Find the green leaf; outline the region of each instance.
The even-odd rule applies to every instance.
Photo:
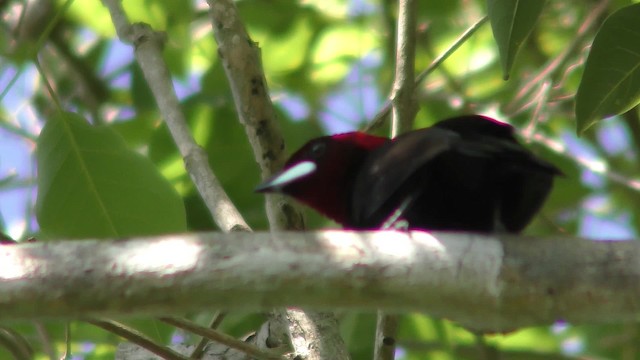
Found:
[[[38,175],[38,193],[36,212],[40,227],[45,237],[64,238],[79,238],[94,237],[101,238],[159,234],[186,231],[185,211],[181,198],[148,159],[127,148],[123,139],[111,129],[105,126],[92,126],[77,114],[63,113],[48,120],[38,139],[37,147]]]
[[[508,79],[516,56],[520,48],[526,39],[531,33],[537,20],[542,12],[545,2],[541,0],[488,0],[488,13],[494,37],[498,46],[503,72],[504,80]]]
[[[319,83],[332,83],[337,81],[346,75],[350,69],[353,61],[376,48],[376,40],[370,29],[364,29],[353,24],[348,23],[334,26],[328,28],[318,35],[318,39],[312,52],[312,77]]]
[[[640,3],[618,10],[606,19],[593,42],[591,51],[587,59],[582,79],[577,92],[575,113],[577,121],[577,129],[578,135],[603,118],[623,113],[627,111],[640,103],[640,26]]]
[[[231,104],[214,108],[201,99],[191,98],[184,101],[182,105],[190,128],[198,144],[204,148],[208,155],[209,163],[227,193],[252,227],[264,228],[266,226],[264,212],[264,197],[254,192],[254,188],[260,181],[259,169],[253,160],[253,152],[246,138],[246,133],[239,122],[232,119],[236,117],[235,110]],[[209,230],[217,228],[212,222],[210,213],[197,193],[183,167],[176,168],[176,162],[181,162],[181,158],[166,126],[162,125],[155,131],[149,144],[149,158],[161,169],[162,173],[176,185],[184,195],[188,226],[193,230]]]
[[[141,69],[138,66],[131,64],[131,72],[132,78],[131,91],[131,98],[136,112],[157,111],[157,106],[154,97]]]
[[[73,2],[67,12],[69,18],[82,24],[101,36],[108,37],[112,37],[115,31],[108,9],[98,0],[84,0],[82,1]]]

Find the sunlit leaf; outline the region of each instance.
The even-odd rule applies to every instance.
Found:
[[[531,32],[545,5],[545,1],[541,0],[488,0],[488,14],[495,39],[499,50],[503,72],[503,78],[508,79],[516,56],[520,48]]]
[[[97,34],[107,37],[113,36],[115,32],[114,26],[110,20],[110,16],[107,8],[98,0],[84,0],[82,1],[74,1],[67,11],[68,16],[72,19],[76,20]]]
[[[319,82],[330,82],[335,81],[341,78],[348,72],[353,60],[359,58],[373,50],[376,45],[375,38],[371,32],[366,29],[351,25],[339,25],[328,29],[320,35],[313,53],[313,69],[312,78]]]
[[[62,238],[115,237],[158,234],[186,231],[185,211],[181,198],[148,159],[127,148],[124,140],[108,127],[90,125],[76,114],[66,113],[55,116],[48,120],[38,140],[37,156],[38,164],[38,193],[36,212],[41,229],[46,237]]]
[[[304,18],[296,21],[292,19],[290,28],[288,32],[272,35],[266,32],[262,37],[255,37],[263,50],[263,58],[265,70],[269,74],[278,74],[282,72],[291,71],[302,66],[311,39],[313,34],[308,20]]]
[[[594,39],[591,51],[586,62],[583,76],[576,97],[576,108],[577,130],[580,134],[598,121],[606,117],[623,113],[640,103],[640,26],[640,3],[620,9],[610,16],[604,23]]]

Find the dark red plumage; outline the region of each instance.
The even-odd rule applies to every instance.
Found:
[[[498,231],[519,232],[527,225],[540,208],[552,187],[553,177],[560,174],[559,170],[549,163],[536,157],[517,142],[511,126],[483,116],[471,115],[443,120],[429,128],[412,131],[391,139],[355,132],[312,139],[290,158],[282,171],[260,185],[256,190],[262,192],[279,192],[292,196],[346,227],[357,229],[373,229],[389,226],[398,221],[406,221],[409,227],[435,230]]]

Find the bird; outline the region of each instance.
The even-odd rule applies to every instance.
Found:
[[[396,228],[448,231],[519,233],[525,228],[540,209],[552,188],[554,178],[563,174],[557,167],[535,155],[518,142],[512,126],[489,117],[480,115],[464,115],[438,121],[431,127],[410,131],[391,139],[359,132],[351,132],[319,137],[309,141],[292,155],[281,170],[257,186],[256,191],[262,193],[281,193],[292,197],[338,223],[346,229],[365,230]]]

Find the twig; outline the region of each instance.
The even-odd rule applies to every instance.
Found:
[[[57,94],[51,85],[48,78],[47,78],[46,74],[39,61],[38,58],[34,58],[34,64],[40,75],[50,97],[53,101],[55,105],[57,111],[62,111],[62,107],[59,99]]]
[[[413,0],[400,0],[397,25],[395,76],[391,95],[392,115],[391,138],[395,137],[411,129],[417,110],[417,105],[415,99],[415,48],[416,26],[416,8],[417,2]],[[393,360],[395,355],[395,339],[397,335],[398,315],[385,315],[382,311],[378,311],[374,349],[374,360]]]
[[[538,123],[542,120],[542,122],[547,119],[548,113],[544,109],[545,105],[548,101],[551,85],[549,81],[544,81],[541,85],[537,94],[533,99],[536,105],[532,114],[531,119],[527,125],[522,131],[522,133],[527,140],[531,138],[535,132],[535,129]]]
[[[461,46],[474,34],[488,21],[488,15],[479,20],[465,31],[447,50],[438,57],[424,70],[416,77],[416,86],[420,84],[424,79],[436,69],[450,56]]]
[[[591,29],[597,24],[597,21],[607,9],[611,0],[601,0],[591,11],[579,27],[576,36],[573,40],[559,55],[554,58],[536,75],[532,77],[530,81],[523,86],[512,101],[505,107],[505,112],[509,113],[517,111],[518,105],[530,92],[535,87],[542,83],[544,79],[551,77],[556,71],[565,67],[571,56],[581,45]]]
[[[91,319],[86,321],[96,326],[122,337],[131,342],[167,360],[189,360],[189,358],[180,354],[169,348],[155,343],[154,341],[138,331],[121,323],[110,320],[105,320]]]
[[[7,352],[8,352],[12,355],[14,360],[29,360],[34,358],[34,350],[22,335],[16,331],[9,328],[0,327],[0,348],[2,348]]]
[[[36,320],[35,324],[34,324],[38,339],[42,348],[43,353],[51,359],[59,359],[56,348],[53,343],[51,336],[46,328],[42,322]]]
[[[2,101],[12,88],[13,86],[22,75],[24,71],[25,67],[20,67],[18,71],[16,71],[16,72],[8,83],[0,93],[0,101]]]
[[[392,126],[391,137],[395,137],[402,133],[411,129],[414,117],[417,112],[417,106],[414,93],[415,85],[415,42],[416,20],[416,4],[415,0],[401,0],[399,3],[399,12],[397,29],[395,78],[391,95],[392,111]]]
[[[0,119],[0,127],[6,131],[30,141],[35,142],[38,137],[32,133],[17,125],[11,123],[10,119]],[[2,98],[0,95],[0,102]]]
[[[479,29],[488,21],[488,17],[485,16],[469,28],[443,53],[438,57],[423,71],[416,77],[415,83],[417,88],[427,76],[433,72],[451,55],[475,33]],[[382,123],[391,110],[391,102],[387,101],[369,124],[362,129],[363,132],[370,132],[378,128]]]
[[[203,336],[191,354],[189,358],[196,359],[200,359],[203,355],[205,351],[206,346],[210,340]],[[216,329],[221,323],[224,318],[225,318],[226,314],[225,312],[217,311],[214,315],[209,325],[209,329]]]
[[[249,230],[248,226],[236,208],[227,195],[209,166],[206,153],[201,147],[197,145],[188,128],[186,120],[182,111],[166,64],[163,60],[162,49],[164,42],[164,34],[155,32],[147,24],[137,24],[131,25],[128,21],[121,5],[121,1],[115,0],[103,0],[109,10],[118,35],[122,41],[132,43],[135,47],[135,56],[154,96],[163,117],[180,152],[184,159],[186,168],[217,225],[225,232],[236,230]]]
[[[161,317],[160,320],[166,323],[202,336],[227,346],[245,353],[250,356],[262,360],[279,360],[283,359],[282,354],[277,354],[271,351],[266,351],[250,344],[239,340],[228,335],[206,327],[204,327],[190,321],[173,317]]]
[[[608,164],[603,161],[593,161],[587,158],[572,154],[564,143],[550,138],[540,133],[536,133],[531,136],[531,140],[537,142],[551,151],[571,159],[579,165],[614,182],[627,187],[632,190],[640,192],[640,179],[636,178],[631,178],[625,175],[615,172],[608,168]]]

